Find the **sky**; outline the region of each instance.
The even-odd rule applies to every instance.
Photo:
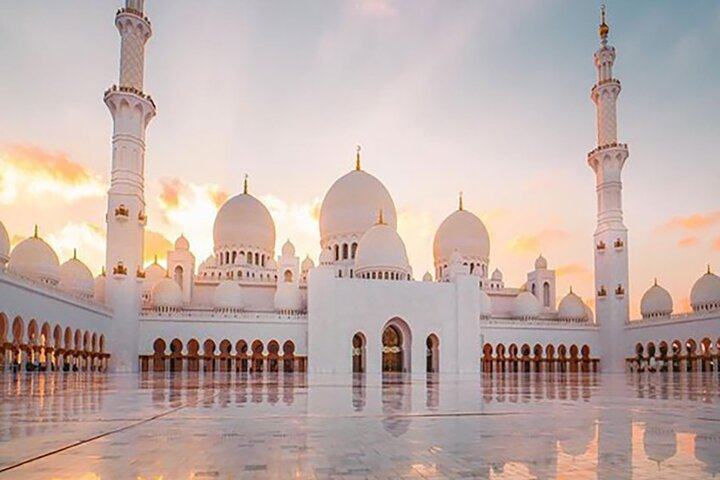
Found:
[[[249,174],[250,192],[266,203],[276,223],[278,249],[290,237],[302,257],[319,255],[317,215],[322,198],[334,181],[354,167],[355,145],[363,145],[363,168],[386,184],[398,209],[398,230],[405,241],[416,278],[432,268],[432,240],[438,224],[457,207],[458,191],[464,192],[464,207],[483,219],[491,235],[491,269],[501,268],[508,286],[519,286],[541,252],[557,272],[559,297],[571,287],[586,300],[592,301],[593,235],[596,211],[595,179],[585,156],[595,145],[595,110],[588,93],[596,78],[591,56],[598,47],[599,2],[567,0],[371,0],[270,2],[205,0],[147,0],[146,10],[155,31],[147,46],[145,88],[159,108],[148,129],[145,180],[149,219],[145,258],[164,253],[179,234],[186,234],[199,263],[211,253],[213,216],[225,199],[241,191],[244,174]],[[618,106],[619,140],[629,144],[630,156],[624,171],[624,206],[629,235],[631,313],[638,316],[640,297],[655,279],[672,293],[677,311],[687,310],[690,287],[709,265],[720,272],[720,49],[720,2],[608,1],[609,42],[618,49],[614,72],[624,85]],[[32,233],[34,223],[65,261],[77,247],[79,257],[98,273],[104,256],[104,217],[110,166],[111,119],[101,93],[118,80],[119,36],[112,21],[121,1],[71,0],[64,2],[26,0],[4,3],[0,24],[0,218],[15,243]]]

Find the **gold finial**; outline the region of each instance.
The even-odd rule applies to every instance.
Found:
[[[157,264],[158,264],[158,257],[156,253],[154,256],[154,262],[152,263]]]
[[[383,211],[381,208],[379,211],[378,220],[377,224],[381,224],[383,225],[385,224]]]
[[[38,231],[38,226],[36,223],[34,226],[34,232],[33,237],[35,238],[39,238]]]
[[[707,267],[707,274],[712,274],[710,264],[708,264]]]
[[[463,211],[463,193],[461,190],[459,193],[459,210]]]
[[[244,177],[243,192],[245,194],[249,193],[248,192],[248,174],[246,173]]]
[[[101,271],[101,276],[104,277],[106,276],[106,270],[105,266],[102,266]]]
[[[360,153],[362,148],[361,145],[358,144],[356,147],[356,165],[355,169],[358,171],[361,170],[361,158]]]
[[[569,292],[571,294],[573,294],[573,289],[572,285],[570,285]]]
[[[600,38],[606,42],[609,31],[609,27],[606,22],[606,7],[604,3],[601,6],[601,23],[599,27],[599,32]]]
[[[77,250],[75,247],[73,250],[73,259],[76,260],[77,258]]]
[[[657,277],[655,277],[654,280],[654,286],[658,286]]]

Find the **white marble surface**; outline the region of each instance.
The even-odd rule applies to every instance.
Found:
[[[88,479],[405,478],[585,479],[710,478],[720,473],[720,394],[718,374],[613,376],[512,376],[497,378],[443,375],[437,378],[328,375],[252,377],[221,373],[207,376],[125,375],[38,373],[0,377],[0,479]]]

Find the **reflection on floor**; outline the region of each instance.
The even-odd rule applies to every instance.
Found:
[[[329,375],[267,374],[258,377],[234,373],[113,375],[90,373],[45,372],[0,377],[0,478],[85,479],[393,478],[570,479],[711,478],[720,473],[720,382],[717,375],[657,373],[621,376],[586,374],[545,374],[484,376]]]

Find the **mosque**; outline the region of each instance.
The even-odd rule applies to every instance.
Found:
[[[227,200],[218,211],[213,228],[214,252],[209,258],[197,260],[186,237],[177,238],[165,264],[143,264],[143,240],[147,220],[144,191],[145,133],[157,107],[143,87],[145,46],[153,31],[142,0],[127,0],[114,19],[121,38],[120,79],[102,97],[113,119],[111,183],[108,193],[106,267],[96,279],[76,255],[63,263],[37,230],[11,250],[8,233],[0,223],[0,363],[4,369],[51,370],[292,372],[454,372],[458,373],[620,371],[636,368],[679,371],[718,371],[720,361],[720,278],[708,269],[691,288],[691,313],[674,314],[672,296],[656,282],[642,297],[640,319],[629,319],[628,231],[623,221],[621,175],[630,149],[618,140],[616,107],[622,84],[612,73],[617,51],[609,43],[604,11],[599,31],[600,45],[593,58],[598,78],[590,93],[597,110],[597,144],[585,159],[596,176],[597,228],[587,247],[594,249],[594,311],[572,290],[556,305],[556,276],[547,259],[538,256],[523,285],[506,286],[501,270],[492,267],[487,226],[460,202],[436,230],[433,247],[434,271],[418,275],[409,264],[405,246],[396,229],[397,215],[393,198],[380,180],[362,168],[359,149],[353,169],[330,185],[322,203],[319,222],[320,246],[317,265],[309,256],[300,260],[290,239],[276,252],[276,230],[270,211],[252,193],[246,179],[243,192]]]

